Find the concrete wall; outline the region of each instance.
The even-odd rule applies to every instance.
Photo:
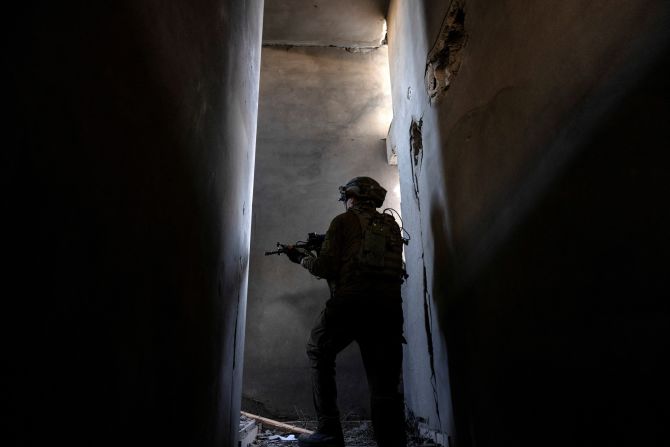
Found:
[[[355,176],[368,175],[376,179],[389,190],[386,204],[399,210],[399,198],[393,187],[398,185],[397,168],[386,163],[385,140],[391,116],[390,91],[386,46],[373,51],[352,53],[339,48],[315,47],[270,47],[263,47],[262,59],[256,172],[255,177],[251,260],[244,379],[244,405],[250,411],[291,419],[313,414],[309,368],[305,348],[310,330],[329,294],[325,280],[317,280],[301,267],[292,263],[284,256],[264,257],[264,251],[274,249],[276,242],[292,243],[306,238],[308,232],[325,233],[332,217],[344,211],[337,188]],[[368,401],[366,382],[357,348],[354,344],[342,354],[337,366],[339,397],[343,416],[361,417],[367,414]]]
[[[262,1],[207,0],[174,4],[149,0],[104,2],[33,2],[7,15],[5,63],[7,112],[11,115],[4,136],[2,168],[2,297],[3,381],[10,391],[2,394],[9,431],[3,433],[3,445],[117,445],[234,446],[238,426],[259,72]]]
[[[410,411],[422,427],[441,433],[440,442],[461,445],[659,445],[667,436],[667,393],[661,391],[668,372],[660,363],[667,351],[668,329],[667,287],[668,223],[665,127],[668,121],[670,7],[664,1],[531,2],[466,0],[462,2],[394,0],[389,9],[389,45],[394,115],[389,144],[397,147],[405,224],[417,236],[406,252],[410,277],[404,291],[408,343],[404,371],[406,397]],[[443,64],[452,71],[451,83],[438,101],[431,101],[425,83],[427,61],[440,49],[441,25],[449,26]],[[412,149],[411,122],[421,123],[421,149]],[[457,15],[448,15],[461,7],[467,39],[462,50]]]
[[[289,44],[315,46],[362,47],[367,48],[380,46],[385,37],[385,16],[388,6],[388,0],[267,0],[265,3],[263,37],[263,42],[267,44]]]

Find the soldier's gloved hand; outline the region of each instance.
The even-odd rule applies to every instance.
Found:
[[[289,259],[293,262],[299,264],[301,263],[301,261],[305,255],[301,251],[296,248],[292,246],[287,247],[287,248],[285,252]]]

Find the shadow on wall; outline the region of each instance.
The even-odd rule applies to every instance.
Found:
[[[545,148],[556,144],[575,156],[548,169],[539,158],[531,161],[527,173],[536,169],[548,175],[546,183],[529,184],[532,174],[519,175],[515,184],[492,202],[468,237],[449,242],[447,210],[432,203],[430,223],[435,242],[433,298],[439,314],[440,329],[447,341],[459,440],[464,445],[518,445],[536,441],[543,445],[620,445],[656,445],[667,437],[667,393],[661,391],[670,372],[662,363],[670,336],[670,313],[667,303],[667,257],[670,252],[667,230],[670,220],[667,204],[667,156],[665,137],[670,110],[670,54],[668,40],[656,36],[653,65],[640,64],[635,72],[622,70],[610,84],[600,81],[585,100],[577,102],[568,123],[553,123],[557,132],[543,143]],[[490,120],[499,120],[493,129],[518,128],[513,116],[515,107],[524,107],[529,90],[513,88],[496,97],[495,101],[463,117],[468,120],[443,129],[445,152],[461,151],[470,137],[484,146],[491,142],[478,132],[492,128]],[[444,158],[444,189],[452,194],[463,190],[459,182],[457,158]],[[438,110],[440,123],[447,123],[449,103]],[[516,213],[505,217],[509,205]],[[536,187],[532,194],[521,190]]]

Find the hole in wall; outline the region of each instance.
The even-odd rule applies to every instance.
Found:
[[[465,29],[465,12],[461,1],[453,1],[444,19],[438,36],[427,57],[425,73],[425,86],[432,105],[438,102],[445,94],[460,68],[462,57],[462,52],[467,40],[467,35]]]
[[[415,196],[418,204],[419,198],[419,177],[422,165],[423,151],[422,129],[423,123],[422,119],[417,120],[419,121],[413,120],[410,126],[410,146],[412,165],[411,163],[414,190]]]

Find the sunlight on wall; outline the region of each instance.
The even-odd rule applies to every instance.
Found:
[[[386,63],[379,66],[375,79],[373,80],[374,84],[379,86],[379,91],[382,96],[380,99],[381,106],[376,110],[376,130],[379,132],[380,138],[384,138],[386,135],[391,124],[393,113],[391,98],[390,72],[388,62],[388,47],[383,45],[386,55]],[[385,20],[383,23],[383,36],[385,36],[387,27]]]

